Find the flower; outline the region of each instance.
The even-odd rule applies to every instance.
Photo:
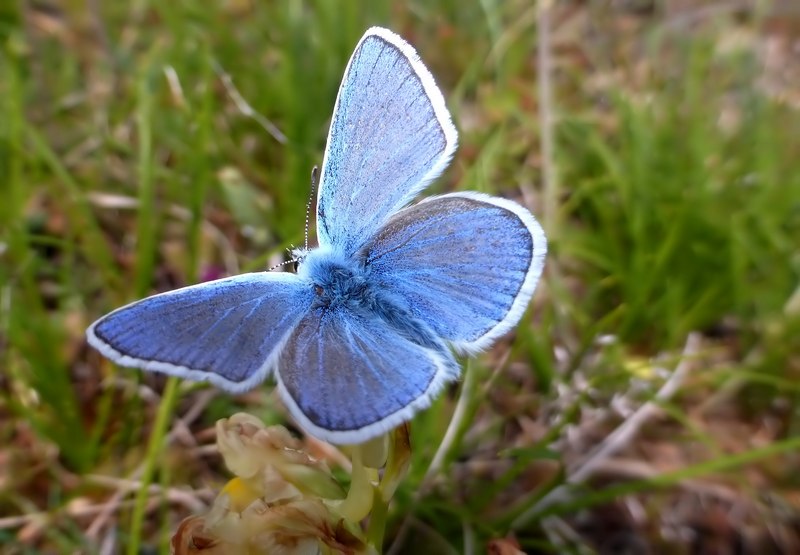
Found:
[[[333,553],[366,554],[377,553],[365,537],[359,522],[372,508],[377,471],[363,466],[358,448],[354,452],[353,474],[350,491],[346,493],[333,476],[325,463],[310,456],[304,449],[302,443],[281,426],[267,427],[255,417],[241,413],[217,423],[217,445],[226,465],[235,476],[223,487],[207,515],[189,517],[180,524],[172,539],[172,552],[177,555],[260,554],[300,554]]]
[[[243,487],[250,488],[251,492],[268,502],[308,495],[331,499],[341,499],[345,497],[345,491],[332,476],[324,462],[314,459],[303,450],[302,442],[295,438],[282,426],[266,427],[257,417],[239,412],[229,419],[223,419],[217,422],[217,445],[227,467],[244,482]]]

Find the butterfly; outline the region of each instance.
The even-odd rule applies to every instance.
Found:
[[[439,88],[411,45],[389,30],[375,27],[365,31],[346,68],[333,112],[317,195],[316,224],[319,247],[299,251],[297,273],[270,271],[243,274],[155,295],[115,310],[93,323],[87,330],[88,343],[117,364],[211,383],[233,393],[248,391],[272,375],[291,415],[307,433],[335,444],[357,444],[389,431],[429,405],[446,384],[458,379],[461,370],[454,354],[475,354],[487,348],[519,322],[542,273],[547,244],[543,230],[528,210],[512,201],[475,192],[458,192],[427,198],[416,204],[410,202],[447,167],[457,146],[457,134]]]

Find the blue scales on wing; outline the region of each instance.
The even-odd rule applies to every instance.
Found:
[[[423,66],[412,47],[394,34],[382,29],[372,28],[357,46],[345,72],[333,114],[321,176],[317,212],[317,231],[321,245],[333,247],[345,255],[351,255],[384,224],[390,215],[407,204],[445,168],[456,147],[457,136],[442,96],[427,69]]]
[[[89,342],[106,356],[121,365],[142,368],[196,380],[209,381],[224,389],[237,392],[250,389],[265,379],[276,364],[279,352],[291,332],[309,308],[313,299],[313,286],[294,274],[262,272],[246,274],[180,289],[144,299],[121,308],[100,319],[87,330]]]
[[[547,243],[539,225],[525,208],[510,201],[477,193],[456,193],[427,199],[394,215],[360,253],[372,282],[383,290],[405,299],[412,315],[428,324],[440,337],[449,341],[461,352],[474,352],[485,348],[517,323],[529,301],[542,270]]]
[[[385,432],[407,420],[417,411],[428,406],[432,398],[455,374],[455,363],[448,350],[424,347],[405,337],[379,317],[339,306],[335,308],[317,307],[301,320],[282,353],[277,376],[285,402],[301,425],[318,437],[336,443],[357,443]]]

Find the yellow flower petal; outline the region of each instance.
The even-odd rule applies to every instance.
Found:
[[[222,489],[219,495],[227,495],[229,499],[230,509],[237,512],[242,512],[256,500],[260,498],[259,492],[255,491],[249,484],[240,478],[237,477],[230,480]]]

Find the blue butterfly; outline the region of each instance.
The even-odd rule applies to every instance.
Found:
[[[457,135],[439,88],[413,48],[400,37],[383,28],[371,28],[364,34],[346,68],[335,106],[321,173],[316,216],[319,248],[300,251],[298,273],[276,272],[249,273],[152,296],[109,313],[87,328],[88,343],[117,364],[208,382],[231,392],[246,392],[273,374],[280,394],[296,421],[311,435],[338,444],[362,443],[410,419],[418,411],[427,407],[445,385],[461,375],[453,351],[472,355],[488,347],[520,320],[541,275],[547,246],[543,231],[530,212],[515,202],[474,192],[460,192],[428,198],[413,206],[408,203],[446,168],[457,146]]]

